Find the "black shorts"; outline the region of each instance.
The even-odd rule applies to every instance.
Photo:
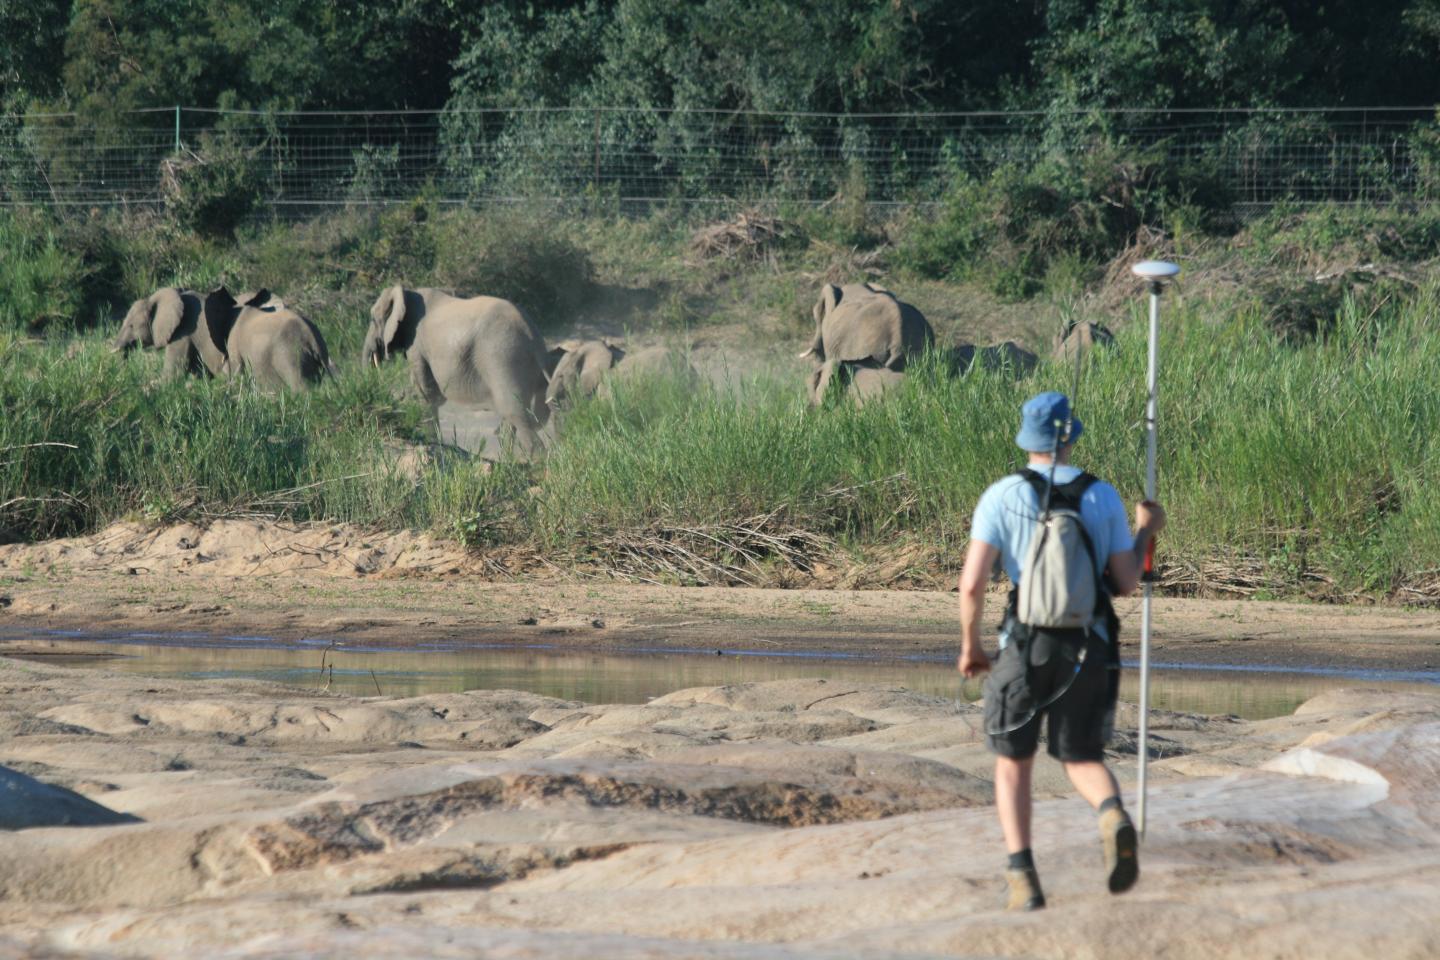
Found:
[[[1047,722],[1048,752],[1060,761],[1102,761],[1105,747],[1111,737],[1118,684],[1111,681],[1118,666],[1105,639],[1079,631],[1034,630],[1028,642],[1011,642],[999,654],[984,684],[984,718],[987,746],[997,754],[1014,759],[1026,759],[1036,754],[1042,721]]]

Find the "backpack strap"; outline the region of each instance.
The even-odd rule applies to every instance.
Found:
[[[1048,475],[1029,468],[1023,468],[1016,474],[1034,489],[1043,511],[1047,488],[1051,499],[1051,507],[1059,506],[1079,513],[1083,496],[1098,479],[1085,471],[1067,483],[1050,486]]]

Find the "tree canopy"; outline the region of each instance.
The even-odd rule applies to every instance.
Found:
[[[74,111],[100,119],[124,110],[168,106],[379,110],[538,104],[853,112],[1060,108],[1405,105],[1432,103],[1440,89],[1440,0],[1378,0],[1362,5],[1289,0],[868,0],[365,0],[10,0],[0,5],[0,97],[6,110]]]

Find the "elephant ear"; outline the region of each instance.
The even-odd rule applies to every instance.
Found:
[[[175,288],[163,288],[151,296],[150,303],[153,310],[151,321],[152,338],[155,346],[166,346],[174,339],[182,324],[184,317],[184,303],[179,290]]]
[[[236,305],[243,306],[250,306],[258,308],[275,307],[279,302],[273,298],[271,293],[268,289],[262,288],[256,291],[245,291],[233,299]]]
[[[388,313],[384,322],[381,339],[388,353],[393,342],[396,338],[406,317],[406,304],[403,286],[397,284],[382,294],[382,302],[388,298]],[[381,303],[377,302],[376,308],[381,308]]]
[[[547,381],[553,378],[560,363],[569,352],[564,346],[557,345],[546,352],[544,359],[544,366]]]
[[[225,287],[221,286],[206,296],[203,307],[203,318],[212,343],[222,354],[226,352],[228,339],[235,317],[237,303]]]
[[[579,388],[584,395],[593,394],[599,387],[602,380],[614,364],[614,348],[604,343],[591,343],[583,351],[584,356],[580,363],[579,378]]]

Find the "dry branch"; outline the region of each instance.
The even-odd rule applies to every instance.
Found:
[[[693,262],[703,262],[708,260],[737,258],[753,260],[763,259],[772,245],[787,238],[792,228],[782,220],[747,210],[731,220],[704,226],[692,235],[689,248],[689,259]]]

